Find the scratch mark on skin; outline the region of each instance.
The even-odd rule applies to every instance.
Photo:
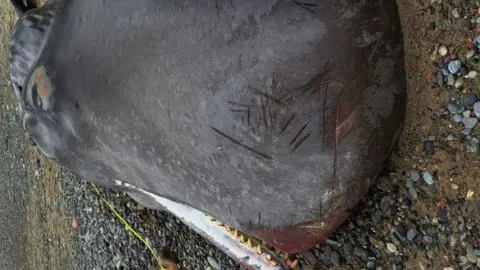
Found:
[[[322,139],[324,140],[323,145],[325,144],[326,128],[326,110],[327,110],[326,106],[328,94],[328,86],[327,86],[324,92],[323,105],[323,112],[322,135]]]
[[[266,107],[268,102],[268,96],[266,101],[265,104],[262,97],[260,97],[261,104],[263,116],[264,123],[266,131],[268,132],[268,128],[267,115],[267,111]]]
[[[247,145],[246,145],[230,136],[221,131],[216,128],[212,126],[209,127],[219,134],[232,142],[254,153],[265,158],[269,159],[273,159],[273,157],[258,151]]]
[[[248,107],[247,112],[247,121],[249,127],[250,125],[250,107]]]
[[[231,105],[237,106],[251,108],[249,107],[254,107],[254,105],[250,104],[243,104],[235,102],[229,101],[227,102]]]
[[[267,100],[270,99],[273,101],[274,101],[275,104],[280,105],[287,107],[291,107],[289,105],[282,101],[281,102],[281,98],[279,99],[267,93],[264,93],[256,89],[252,89],[252,91],[259,95],[263,96],[267,98]]]
[[[290,143],[290,146],[294,143],[305,129],[309,124],[311,122],[307,122],[307,124],[306,122],[297,134]]]
[[[312,134],[308,134],[306,135],[301,139],[299,141],[294,147],[295,148],[291,151],[294,152],[308,137]]]
[[[294,1],[292,2],[300,7],[305,9],[310,12],[314,14],[316,14],[316,12],[312,9],[311,8],[311,7],[315,7],[317,6],[316,4],[306,3],[301,3],[297,1]]]
[[[217,18],[221,17],[219,16],[220,12],[220,10],[218,4],[218,0],[215,1],[215,5],[217,12]]]
[[[318,102],[320,99],[320,95],[323,91],[322,92],[322,87],[326,81],[326,77],[329,73],[331,70],[327,67],[329,66],[329,61],[326,63],[323,71],[312,79],[307,85],[307,89],[303,92],[310,89],[311,91],[307,99],[309,99],[312,95],[316,94],[317,100]]]
[[[337,159],[338,155],[337,151],[338,143],[338,134],[337,129],[338,125],[339,109],[339,104],[337,103],[335,111],[336,112],[335,116],[334,139],[335,140],[334,147],[334,154],[333,167],[332,186],[331,188],[332,192],[332,206],[336,205],[335,204],[335,195],[337,172]]]

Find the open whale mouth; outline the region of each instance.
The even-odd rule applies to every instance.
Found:
[[[289,254],[276,249],[260,240],[250,236],[216,220],[216,219],[204,213],[189,206],[166,199],[124,182],[115,179],[115,184],[124,186],[141,192],[149,196],[178,218],[197,233],[208,240],[218,248],[238,263],[247,269],[266,270],[297,269],[298,263],[298,259],[294,258]]]

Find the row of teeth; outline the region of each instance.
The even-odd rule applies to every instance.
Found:
[[[296,269],[298,264],[298,258],[292,261],[288,253],[284,253],[277,249],[275,249],[275,253],[265,246],[259,241],[252,238],[247,237],[246,234],[242,233],[219,221],[212,217],[209,217],[209,220],[219,226],[224,228],[228,232],[230,233],[243,244],[252,249],[256,249],[257,255],[265,255],[265,258],[270,262],[273,267],[278,266],[279,262],[276,261],[273,254],[276,254],[276,258],[283,259],[287,266],[288,265],[290,269]]]

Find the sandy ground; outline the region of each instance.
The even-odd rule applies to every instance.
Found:
[[[0,252],[0,269],[70,269],[72,238],[71,217],[66,209],[66,203],[59,193],[60,169],[56,165],[41,157],[35,149],[27,145],[18,125],[13,117],[16,103],[7,83],[7,64],[4,56],[0,61],[0,100],[2,107],[0,116],[3,129],[0,133],[1,141],[11,141],[0,145],[0,180],[3,187],[0,191],[0,208],[3,214],[0,220],[0,241],[2,248]],[[436,44],[448,44],[452,49],[465,50],[464,42],[468,34],[468,28],[463,22],[451,20],[448,16],[440,18],[434,17],[428,7],[430,0],[398,0],[402,21],[405,43],[405,57],[409,98],[407,119],[404,133],[393,157],[394,167],[403,171],[413,167],[438,171],[437,192],[426,198],[415,202],[413,206],[419,215],[435,216],[439,204],[469,190],[473,190],[476,194],[480,194],[480,186],[476,185],[475,176],[479,174],[479,161],[461,145],[441,141],[437,143],[437,150],[433,156],[426,156],[423,152],[423,141],[430,135],[442,138],[450,132],[450,128],[439,115],[450,98],[448,92],[439,89],[426,79],[429,73],[435,70],[428,57]],[[6,55],[5,49],[7,38],[15,19],[7,0],[0,0],[0,18],[3,26],[0,30],[0,55]],[[426,260],[419,254],[411,254],[407,259],[406,265],[416,265],[416,260]],[[453,181],[461,187],[453,192],[450,187]],[[436,21],[436,25],[432,27],[432,21]],[[465,165],[471,169],[464,170]],[[468,210],[474,216],[473,210]]]

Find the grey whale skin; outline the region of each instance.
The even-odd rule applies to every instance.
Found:
[[[406,107],[406,88],[403,63],[403,41],[395,0],[373,1],[311,1],[307,4],[289,1],[153,1],[110,0],[98,1],[64,0],[44,8],[56,9],[35,57],[27,66],[11,66],[13,76],[26,76],[16,80],[24,82],[17,90],[24,128],[45,155],[89,181],[101,185],[124,190],[137,200],[154,209],[164,209],[158,202],[138,190],[143,190],[170,201],[196,209],[248,234],[257,237],[286,252],[303,251],[323,241],[342,223],[375,180],[402,131]]]

